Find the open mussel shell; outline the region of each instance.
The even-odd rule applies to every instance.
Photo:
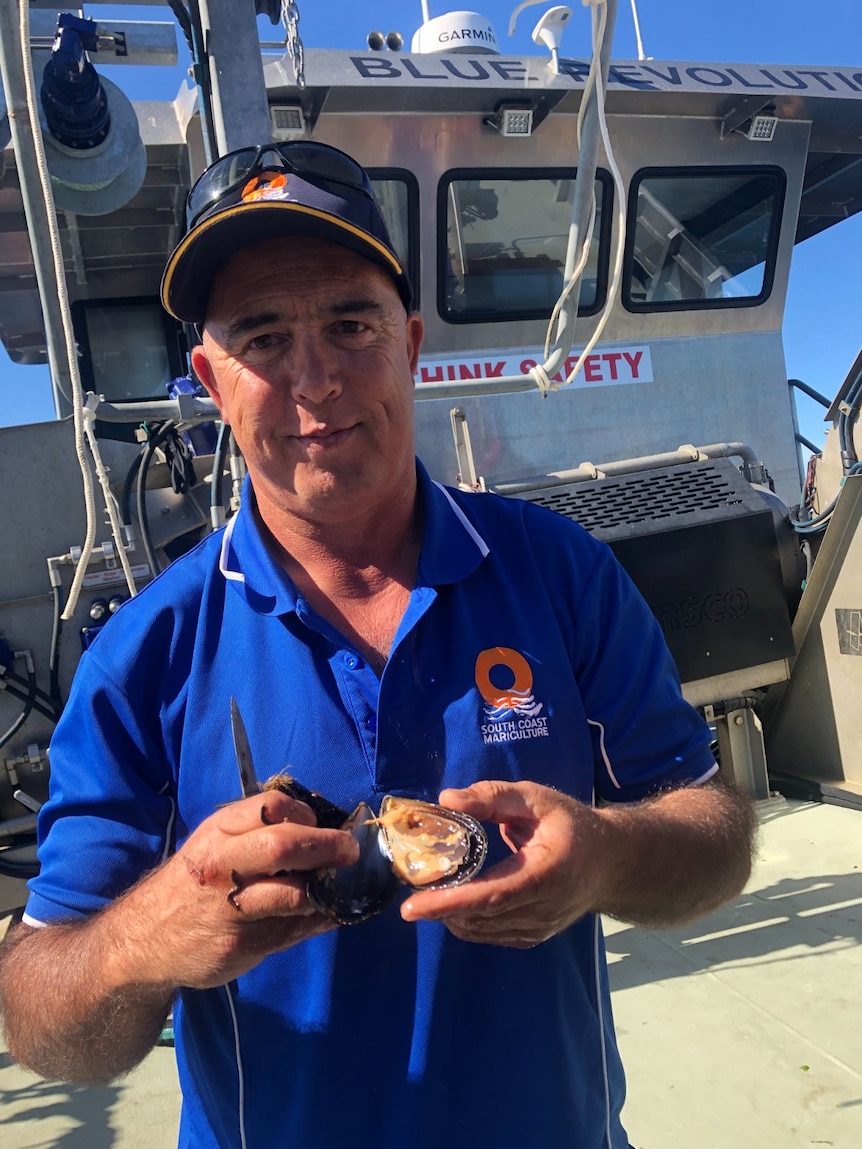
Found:
[[[418,890],[443,888],[464,883],[474,877],[483,865],[487,851],[487,837],[481,824],[471,816],[430,803],[412,799],[386,796],[382,803],[378,820],[382,849],[389,859],[398,880]]]
[[[310,875],[307,885],[308,898],[316,910],[332,920],[349,925],[364,921],[385,909],[394,899],[399,886],[399,881],[388,859],[381,850],[381,828],[370,807],[362,802],[339,828],[351,833],[359,844],[360,854],[358,861],[351,866],[340,868],[329,867],[315,871]]]
[[[477,874],[484,862],[487,851],[487,837],[481,824],[471,816],[430,803],[386,795],[376,818],[368,805],[363,803],[338,827],[351,833],[360,845],[359,861],[348,867],[319,869],[310,875],[307,886],[309,900],[316,910],[340,924],[357,924],[379,913],[392,903],[401,884],[420,890],[445,888],[466,882]]]

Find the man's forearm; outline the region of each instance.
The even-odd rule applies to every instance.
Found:
[[[173,991],[164,986],[114,985],[104,975],[106,957],[113,942],[111,921],[102,914],[82,922],[36,929],[20,926],[7,937],[0,952],[0,1007],[10,1053],[19,1062],[45,1078],[94,1083],[108,1082],[135,1067],[154,1046],[170,1007]]]
[[[19,928],[0,950],[0,1006],[10,1051],[18,1061],[44,1076],[79,1081],[107,1081],[131,1069],[153,1046],[177,988],[207,989],[223,985],[254,967],[268,954],[289,947],[334,927],[307,902],[305,870],[356,863],[358,843],[344,831],[316,828],[314,814],[306,805],[276,791],[227,805],[203,822],[176,854],[103,910],[85,921],[39,929]]]
[[[721,784],[672,791],[630,807],[605,807],[597,812],[604,824],[603,847],[604,876],[597,911],[649,928],[678,925],[710,912],[739,893],[750,875],[756,821],[750,801]]]

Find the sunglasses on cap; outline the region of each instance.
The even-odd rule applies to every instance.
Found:
[[[197,223],[201,216],[225,197],[237,190],[255,173],[277,167],[315,184],[336,184],[367,195],[373,199],[374,195],[367,175],[363,168],[348,155],[328,145],[308,141],[302,142],[268,143],[231,152],[214,162],[196,181],[189,193],[187,203],[187,224],[189,231]]]

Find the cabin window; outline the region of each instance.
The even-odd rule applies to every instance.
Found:
[[[414,290],[414,306],[418,306],[419,275],[418,256],[418,185],[411,173],[400,170],[369,169],[369,176],[394,248],[409,276]]]
[[[679,310],[756,305],[766,300],[772,288],[785,179],[783,170],[775,168],[647,169],[635,175],[630,194],[623,302],[632,311]]]
[[[492,171],[450,171],[440,182],[438,193],[438,305],[441,316],[450,322],[487,322],[547,318],[561,292],[572,212],[576,173],[574,169],[543,169]],[[606,287],[607,250],[612,189],[609,177],[600,172],[595,182],[596,218],[589,257],[581,285],[579,314],[591,315],[601,307]]]

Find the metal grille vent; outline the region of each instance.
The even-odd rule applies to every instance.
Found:
[[[546,488],[524,493],[521,497],[549,508],[576,520],[588,531],[602,535],[614,529],[650,523],[659,529],[683,527],[687,516],[700,521],[719,511],[726,518],[729,508],[750,502],[753,492],[729,460],[717,460],[704,463],[686,464],[600,480]]]

